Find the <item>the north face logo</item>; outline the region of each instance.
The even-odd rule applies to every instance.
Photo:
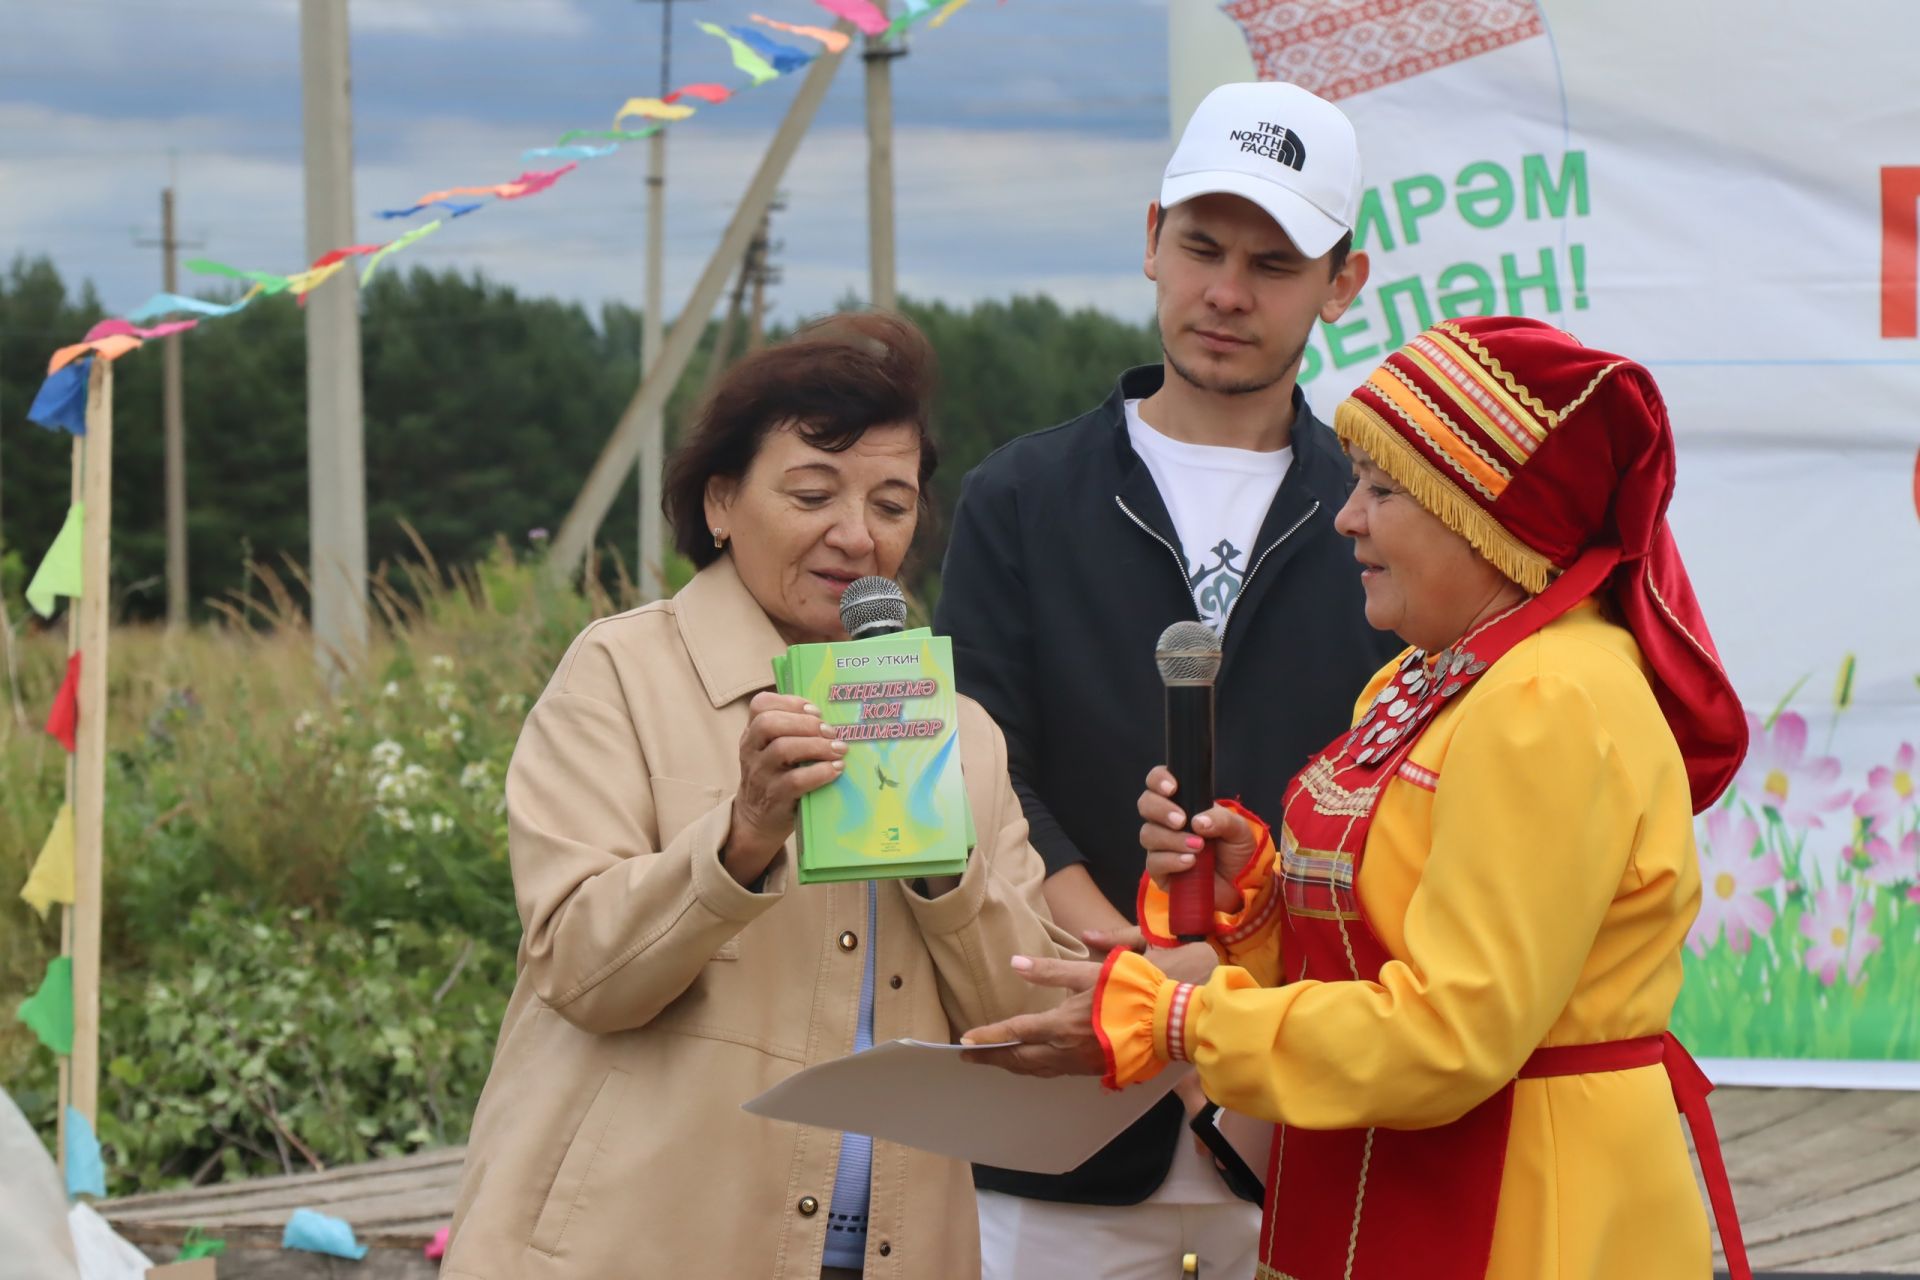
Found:
[[[1268,157],[1297,171],[1302,171],[1306,157],[1305,147],[1299,136],[1285,127],[1261,121],[1255,130],[1230,130],[1229,137],[1231,141],[1238,143],[1242,152],[1250,152]]]

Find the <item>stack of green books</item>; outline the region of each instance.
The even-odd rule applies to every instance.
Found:
[[[921,629],[873,639],[793,646],[773,663],[778,691],[810,700],[849,744],[842,776],[802,798],[798,814],[799,881],[803,884],[961,874],[976,837],[962,776],[950,639]]]

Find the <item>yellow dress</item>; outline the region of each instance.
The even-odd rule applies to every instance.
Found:
[[[1226,963],[1186,1004],[1185,1045],[1211,1098],[1234,1111],[1305,1129],[1420,1129],[1452,1122],[1506,1085],[1535,1048],[1623,1040],[1663,1032],[1682,979],[1681,949],[1701,899],[1687,775],[1632,638],[1589,600],[1516,645],[1456,701],[1444,705],[1380,798],[1355,887],[1367,920],[1392,958],[1375,981],[1281,983],[1278,929],[1271,926],[1226,950]],[[1711,1273],[1708,1228],[1664,1068],[1660,1067],[1517,1081],[1488,1274],[1494,1280],[1703,1280]],[[1120,1084],[1146,1078],[1166,1060],[1170,985],[1142,959],[1114,968],[1099,1013]],[[1164,919],[1165,895],[1150,891],[1143,916]],[[1394,673],[1391,664],[1367,688],[1362,709]]]

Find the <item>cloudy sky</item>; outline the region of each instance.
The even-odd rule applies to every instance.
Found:
[[[159,190],[175,174],[181,236],[202,243],[189,253],[285,274],[304,265],[298,0],[0,0],[0,255],[48,254],[71,282],[90,277],[111,309],[130,310],[159,288],[159,251],[134,242],[157,235]],[[1138,271],[1142,218],[1167,152],[1166,0],[977,0],[940,29],[915,34],[910,56],[895,63],[898,271],[903,292],[959,302],[1037,292],[1137,319],[1149,313],[1152,293]],[[505,181],[528,167],[520,153],[574,127],[605,128],[622,100],[659,91],[661,5],[644,0],[352,0],[357,238],[376,241],[396,230],[371,215],[443,186]],[[607,299],[639,300],[643,269],[645,144],[587,164],[546,193],[467,216],[393,261],[479,270],[531,293],[566,296],[595,307]],[[848,59],[788,175],[775,229],[785,281],[774,293],[776,315],[811,313],[866,288],[864,131],[860,64]],[[675,125],[669,152],[666,288],[670,310],[690,289],[800,80],[796,74]],[[754,10],[792,22],[831,22],[810,0],[677,0],[673,7],[673,80],[741,83],[725,47],[694,24],[741,22]]]

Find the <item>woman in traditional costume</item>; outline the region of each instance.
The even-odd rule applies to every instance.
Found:
[[[1188,1061],[1223,1108],[1274,1122],[1258,1276],[1266,1280],[1706,1280],[1711,1240],[1674,1106],[1691,1122],[1733,1276],[1749,1276],[1705,1099],[1710,1086],[1666,1027],[1682,978],[1682,947],[1702,897],[1691,820],[1725,790],[1747,746],[1742,708],[1720,664],[1665,518],[1674,478],[1673,434],[1649,372],[1537,321],[1493,317],[1441,322],[1389,357],[1335,414],[1357,481],[1336,525],[1355,542],[1372,622],[1415,646],[1375,676],[1358,701],[1354,727],[1310,761],[1270,823],[1228,801],[1187,823],[1168,772],[1156,768],[1139,803],[1148,858],[1139,921],[1150,938],[1168,942],[1166,876],[1194,868],[1203,837],[1215,850],[1215,944],[1224,962],[1203,986],[1172,981],[1140,954],[1115,953],[1104,966],[1016,958],[1029,979],[1083,991],[1055,1010],[968,1032],[971,1043],[1028,1042],[973,1055],[1019,1071],[1099,1071],[1117,1089]]]

